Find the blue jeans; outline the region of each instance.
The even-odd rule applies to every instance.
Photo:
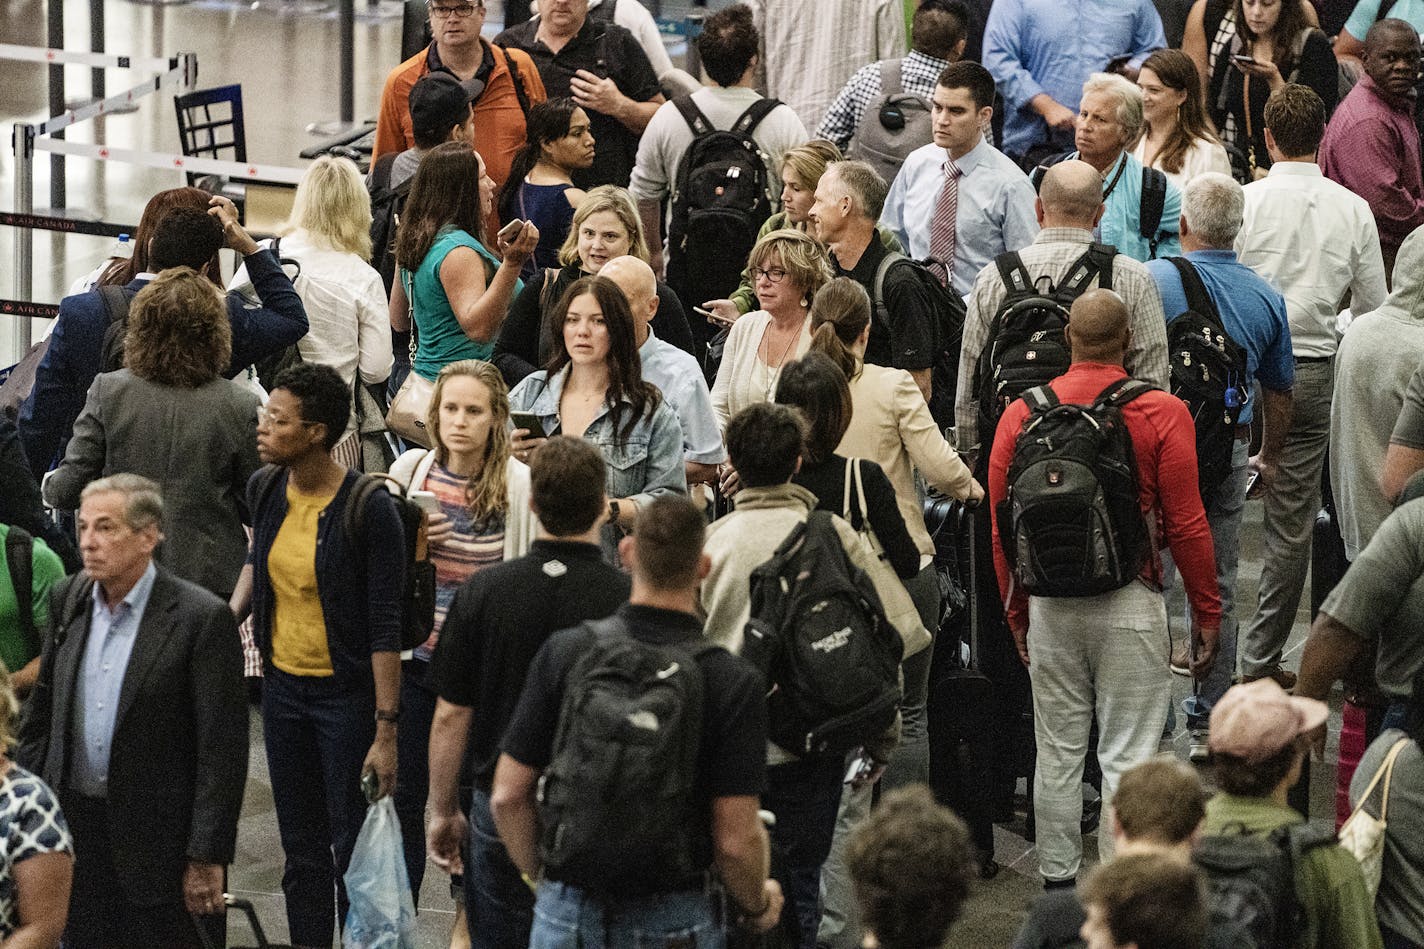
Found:
[[[534,896],[510,859],[491,817],[488,793],[475,789],[469,815],[468,855],[463,880],[467,923],[473,949],[501,949],[529,944],[535,903]]]
[[[881,786],[886,790],[915,783],[927,783],[929,779],[929,736],[927,726],[927,697],[934,643],[902,662],[904,689],[901,705],[902,729],[900,743],[892,754]],[[937,629],[940,609],[940,592],[934,567],[930,564],[904,583],[926,629],[934,634]]]
[[[411,658],[402,663],[400,706],[401,713],[397,736],[397,785],[394,801],[401,829],[405,862],[413,898],[417,905],[427,861],[425,829],[425,814],[429,787],[428,754],[429,738],[437,697],[429,684],[431,662]]]
[[[1214,545],[1216,571],[1221,600],[1221,623],[1218,652],[1213,666],[1196,695],[1190,695],[1182,703],[1190,729],[1206,728],[1214,705],[1230,687],[1236,670],[1238,623],[1234,608],[1239,558],[1239,540],[1243,518],[1246,483],[1248,477],[1249,443],[1239,439],[1233,447],[1231,474],[1208,500],[1206,514]],[[1190,630],[1190,607],[1188,603],[1188,626]]]
[[[820,870],[831,852],[846,763],[840,754],[769,766],[766,770],[766,790],[761,805],[775,815],[776,823],[770,830],[772,854],[771,874],[781,885],[785,899],[782,920],[784,925],[794,920],[801,936],[799,945],[805,949],[815,949],[820,917]]]
[[[706,891],[683,891],[613,902],[599,900],[574,887],[554,881],[545,881],[539,888],[534,911],[534,923],[528,949],[704,949],[725,949],[726,939],[714,898]]]
[[[268,666],[263,691],[263,730],[269,773],[285,862],[282,883],[291,942],[301,946],[330,946],[338,913],[343,925],[348,906],[343,879],[368,806],[360,789],[361,768],[375,735],[374,694],[370,684],[347,684],[334,677],[294,676]]]

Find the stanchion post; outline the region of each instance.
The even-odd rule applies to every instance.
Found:
[[[694,77],[700,79],[702,70],[699,52],[696,41],[702,32],[706,14],[701,10],[693,10],[687,14],[685,22],[686,60],[686,71]]]
[[[13,139],[15,177],[14,192],[14,209],[17,214],[33,214],[33,172],[35,125],[18,123],[14,126]],[[32,301],[33,232],[29,227],[16,228],[14,251],[14,295],[17,300]],[[29,350],[32,340],[30,319],[16,318],[14,336],[16,359],[22,358]]]
[[[340,122],[348,127],[354,123],[354,0],[340,0],[339,11],[340,37]]]
[[[101,53],[105,52],[105,21],[104,0],[90,0],[89,8],[90,22],[90,48],[92,52]],[[103,67],[92,67],[91,72],[91,98],[102,99],[106,97],[105,71]]]
[[[50,117],[63,115],[66,110],[65,80],[64,65],[55,62],[48,69],[49,89],[49,113]],[[65,178],[65,161],[62,155],[52,154],[50,160],[50,208],[61,209],[66,206]],[[63,0],[49,0],[47,7],[48,30],[47,37],[49,49],[64,50]],[[62,130],[54,134],[56,138],[64,138]]]

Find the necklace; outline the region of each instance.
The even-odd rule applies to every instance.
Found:
[[[766,345],[767,351],[768,384],[764,402],[773,402],[773,393],[781,371],[791,348],[795,345],[800,335],[799,329],[791,334],[778,362],[773,366],[770,361],[771,351],[768,335],[774,323],[769,321],[763,332],[763,341]]]

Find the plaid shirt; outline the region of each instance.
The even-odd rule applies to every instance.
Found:
[[[1131,340],[1124,362],[1129,375],[1167,390],[1169,375],[1165,314],[1155,283],[1143,264],[1120,254],[1114,260],[1111,288],[1121,296],[1131,313]],[[977,392],[973,384],[980,355],[988,340],[988,330],[1007,292],[996,266],[992,263],[979,274],[970,297],[964,326],[956,404],[956,445],[964,454],[979,449]],[[1056,285],[1093,241],[1092,231],[1075,228],[1044,228],[1032,244],[1019,253],[1031,278],[1049,277]]]
[[[871,63],[857,70],[833,101],[813,137],[834,142],[843,152],[847,149],[868,108],[883,93],[879,63]],[[928,101],[933,94],[937,78],[949,62],[912,50],[901,62],[901,84],[905,92],[923,97]]]

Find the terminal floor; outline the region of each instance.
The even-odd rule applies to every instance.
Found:
[[[338,31],[333,13],[320,2],[301,0],[204,0],[175,4],[105,0],[109,52],[153,57],[191,51],[198,54],[201,87],[241,81],[245,91],[249,161],[299,167],[298,152],[316,140],[305,130],[310,123],[335,120],[338,109]],[[270,937],[280,942],[286,934],[280,887],[282,859],[258,721],[254,712],[249,777],[231,889],[255,902]],[[1039,885],[1036,856],[1019,823],[996,827],[996,856],[1005,869],[995,879],[977,885],[950,944],[1007,947]],[[181,173],[70,157],[65,173],[70,213],[121,223],[134,223],[151,193],[185,183]],[[399,25],[387,6],[371,8],[359,0],[355,36],[355,116],[374,117],[384,74],[398,61]],[[140,100],[138,111],[73,127],[69,138],[165,153],[179,150],[169,88]],[[70,282],[93,268],[112,246],[109,239],[34,232],[33,299],[58,303]],[[45,69],[35,64],[0,61],[0,123],[42,121],[46,116]],[[453,910],[443,874],[431,866],[422,894],[419,924],[421,949],[445,946]],[[37,0],[0,0],[0,35],[7,44],[45,46],[45,6]],[[1247,508],[1238,603],[1253,604],[1260,565],[1260,504],[1252,501]],[[1312,812],[1317,818],[1331,814],[1335,748],[1333,738],[1324,765],[1313,768]],[[64,0],[67,49],[87,47],[88,4],[82,0]],[[14,297],[14,229],[0,227],[0,295]],[[0,152],[0,208],[13,209],[14,160]],[[49,204],[50,163],[42,153],[35,167],[35,205]],[[89,69],[68,66],[67,81],[71,100],[89,90]],[[0,316],[0,367],[13,361],[11,317]],[[108,94],[126,89],[144,78],[123,70],[107,70]],[[1302,610],[1291,639],[1288,665],[1296,665],[1308,618]],[[1178,733],[1164,747],[1185,758],[1187,740],[1178,718]],[[489,0],[491,25],[502,16],[503,2]],[[1187,693],[1187,679],[1173,678],[1177,701]],[[231,922],[233,945],[244,945],[241,925]],[[666,2],[666,12],[681,13],[689,4]],[[1095,839],[1085,846],[1090,856],[1095,852]]]

